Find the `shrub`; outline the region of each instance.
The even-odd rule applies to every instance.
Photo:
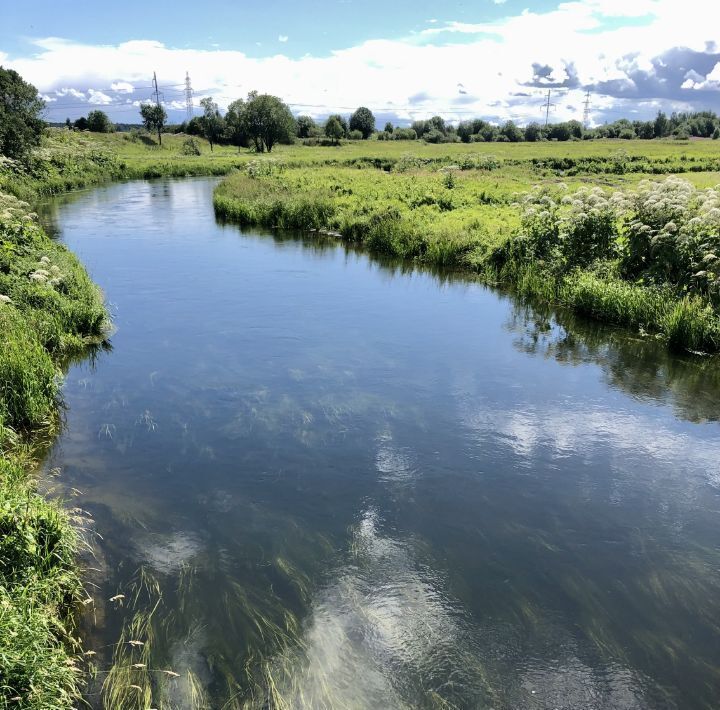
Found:
[[[194,137],[189,137],[183,142],[181,150],[181,155],[192,156],[200,156],[201,152],[200,145]]]
[[[348,138],[352,140],[361,140],[364,138],[363,134],[360,130],[354,129],[349,132]]]

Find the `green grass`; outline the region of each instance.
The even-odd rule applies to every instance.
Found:
[[[101,294],[75,257],[62,246],[48,237],[30,214],[28,206],[0,192],[0,706],[38,709],[69,708],[79,699],[80,669],[77,642],[71,637],[71,612],[81,590],[75,557],[79,538],[67,512],[57,503],[44,500],[35,490],[30,444],[40,432],[52,432],[58,420],[59,359],[93,341],[102,339],[108,324]]]
[[[460,166],[424,164],[405,158],[390,169],[314,166],[292,167],[282,160],[266,157],[248,164],[245,170],[229,176],[217,187],[213,200],[218,217],[248,225],[327,232],[379,254],[413,259],[417,262],[479,273],[491,280],[509,283],[521,294],[565,306],[596,319],[663,336],[671,347],[702,351],[720,351],[720,317],[708,293],[687,291],[695,283],[689,270],[686,283],[624,278],[614,250],[620,250],[626,240],[620,211],[610,216],[614,232],[595,258],[608,261],[603,268],[592,270],[589,263],[572,263],[593,249],[595,217],[585,223],[585,232],[574,228],[590,215],[595,194],[574,190],[591,184],[608,188],[635,188],[644,174],[621,175],[595,172],[562,178],[553,174],[541,178],[530,165],[489,166],[466,157]],[[577,215],[564,207],[557,196],[557,219],[567,235],[553,238],[550,225],[549,240],[560,239],[539,262],[527,248],[524,194],[534,184],[555,195],[583,195]],[[670,181],[668,190],[682,190],[682,183]],[[667,150],[667,144],[657,144],[656,155],[661,148]]]

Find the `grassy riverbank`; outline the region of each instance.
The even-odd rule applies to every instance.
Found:
[[[67,511],[57,503],[46,500],[36,492],[32,472],[34,466],[32,446],[39,436],[51,434],[58,425],[59,365],[60,359],[103,337],[108,322],[101,295],[75,257],[62,246],[50,239],[35,221],[28,206],[0,192],[0,706],[23,708],[70,708],[77,701],[80,676],[77,641],[73,639],[67,620],[82,591],[75,558],[80,539]]]
[[[699,189],[687,181],[670,178],[662,182],[642,182],[643,174],[574,173],[562,180],[551,170],[542,176],[528,166],[510,165],[503,169],[471,155],[457,165],[429,164],[406,157],[390,170],[290,167],[280,161],[254,161],[242,172],[228,177],[216,190],[214,202],[217,215],[242,224],[308,230],[323,230],[376,252],[483,274],[486,278],[510,283],[521,293],[570,307],[584,314],[665,338],[672,347],[708,351],[720,350],[719,283],[714,261],[720,255],[718,192]],[[709,173],[699,173],[699,184],[706,184]],[[532,181],[541,185],[530,191]]]

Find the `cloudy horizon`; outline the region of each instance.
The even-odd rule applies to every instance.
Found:
[[[12,68],[37,87],[47,104],[46,116],[51,122],[77,118],[96,107],[105,110],[115,122],[138,123],[138,105],[152,97],[152,75],[156,71],[163,101],[173,121],[182,121],[186,113],[184,86],[186,71],[191,77],[195,107],[204,96],[212,96],[222,107],[254,90],[282,97],[295,112],[321,118],[333,112],[349,113],[361,104],[371,108],[379,121],[391,120],[401,124],[438,114],[451,121],[474,117],[521,123],[544,120],[546,99],[550,91],[550,121],[582,119],[589,91],[590,123],[595,125],[623,117],[647,120],[660,111],[720,110],[720,32],[701,20],[708,9],[707,0],[579,0],[559,3],[546,0],[483,0],[470,8],[450,2],[445,9],[448,17],[416,16],[423,3],[414,3],[413,18],[401,11],[384,21],[381,4],[366,3],[364,12],[377,15],[373,24],[358,20],[357,27],[347,28],[360,10],[348,0],[340,0],[327,17],[305,27],[305,18],[280,2],[262,27],[216,37],[201,34],[233,23],[232,8],[208,13],[195,35],[185,36],[166,24],[154,31],[151,23],[142,23],[142,33],[120,21],[115,28],[105,29],[95,42],[79,25],[38,21],[42,14],[15,8],[0,33],[0,65]],[[210,0],[208,9],[222,2]]]

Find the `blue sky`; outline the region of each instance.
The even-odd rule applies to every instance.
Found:
[[[3,10],[0,26],[0,63],[17,69],[45,95],[50,120],[78,117],[94,107],[104,108],[116,121],[136,121],[138,102],[148,98],[152,71],[157,71],[171,118],[180,119],[185,114],[181,83],[189,70],[195,91],[194,102],[210,94],[223,106],[254,88],[286,98],[296,113],[308,113],[320,117],[336,110],[346,113],[359,104],[368,105],[381,118],[403,122],[440,112],[450,121],[475,116],[522,123],[541,118],[545,95],[551,90],[553,119],[581,118],[586,92],[591,92],[591,121],[597,123],[624,115],[641,118],[652,116],[657,110],[720,109],[720,34],[712,24],[696,21],[707,14],[708,0],[502,0],[386,2],[353,0],[298,2],[283,0],[247,3],[212,0],[199,4],[137,2],[93,4],[91,10],[41,0]]]

